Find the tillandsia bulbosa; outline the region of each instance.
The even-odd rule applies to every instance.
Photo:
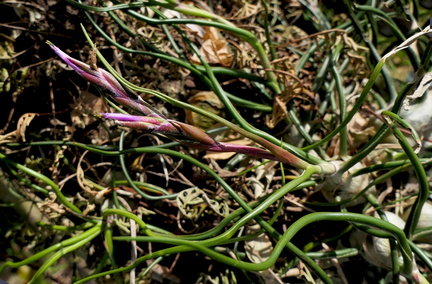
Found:
[[[118,103],[128,107],[141,115],[135,115],[115,113],[100,113],[101,118],[113,120],[119,125],[152,133],[163,135],[181,143],[184,145],[198,149],[219,152],[233,152],[240,153],[261,158],[285,162],[285,160],[264,149],[256,147],[219,142],[213,138],[201,129],[192,125],[169,119],[155,109],[134,92],[120,84],[118,80],[111,74],[107,71],[101,68],[97,68],[94,64],[90,65],[69,56],[51,42],[47,41],[47,43],[58,56],[81,76],[101,89],[106,92]]]

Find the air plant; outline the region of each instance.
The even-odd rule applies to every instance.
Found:
[[[92,64],[92,66],[71,57],[65,53],[51,42],[47,41],[50,47],[54,50],[56,54],[82,77],[108,93],[110,97],[120,104],[128,107],[141,115],[135,115],[115,113],[103,113],[99,115],[103,118],[113,120],[119,125],[141,130],[165,136],[187,146],[202,150],[217,152],[235,152],[266,159],[289,163],[299,168],[305,169],[310,166],[314,167],[278,146],[260,137],[255,138],[256,142],[265,146],[268,150],[261,148],[251,146],[223,143],[216,140],[201,129],[192,125],[169,119],[165,116],[155,109],[134,92],[120,84],[118,80],[111,74],[107,71]],[[316,166],[317,173],[322,171],[322,167]]]

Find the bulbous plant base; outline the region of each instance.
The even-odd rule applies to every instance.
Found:
[[[358,163],[345,172],[338,172],[335,174],[326,178],[318,187],[318,190],[320,190],[328,202],[338,202],[347,200],[353,197],[357,194],[361,192],[365,187],[369,185],[372,181],[371,177],[367,174],[353,177],[352,174],[363,167],[362,163]],[[344,206],[351,207],[365,202],[365,197],[361,196],[349,202]],[[336,168],[340,168],[344,161],[340,160],[337,160],[329,162],[336,166]],[[372,187],[365,192],[367,193],[375,191],[375,187]]]
[[[388,239],[375,237],[368,235],[361,232],[363,237],[362,242],[362,247],[364,251],[363,255],[366,260],[374,265],[382,267],[391,270],[392,266],[391,251],[390,243]],[[387,218],[389,223],[393,224],[403,230],[405,226],[405,222],[401,218],[395,214],[391,212],[386,211],[385,214]],[[398,257],[399,265],[403,265],[403,260],[401,256]],[[376,212],[374,217],[378,218],[378,214]]]

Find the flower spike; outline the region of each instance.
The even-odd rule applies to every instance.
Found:
[[[274,149],[270,152],[264,149],[251,146],[240,145],[218,142],[201,129],[192,125],[168,119],[156,110],[132,91],[120,84],[114,76],[104,69],[92,66],[71,57],[65,53],[49,41],[47,41],[51,48],[58,56],[81,76],[88,81],[109,93],[112,98],[120,104],[130,108],[144,116],[114,113],[102,113],[100,117],[113,120],[120,125],[152,133],[164,135],[189,147],[204,150],[218,152],[234,152],[267,159],[290,163],[306,169],[307,164],[288,152],[263,139],[260,140],[262,145],[271,145]]]
[[[147,132],[164,135],[186,146],[197,149],[215,152],[235,152],[266,159],[281,161],[281,160],[271,153],[263,149],[251,146],[226,143],[222,143],[215,140],[201,129],[197,127],[188,124],[166,119],[154,117],[137,116],[133,115],[114,113],[102,113],[101,116],[106,119],[114,120],[116,124],[127,127],[141,130]]]
[[[113,75],[101,68],[93,68],[89,65],[71,57],[65,53],[48,40],[47,43],[56,54],[82,77],[110,94],[112,98],[120,104],[124,105],[144,115],[158,117],[165,117],[154,109],[136,94],[130,90],[122,86]]]

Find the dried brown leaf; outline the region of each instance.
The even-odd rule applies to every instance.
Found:
[[[224,106],[223,104],[215,93],[210,91],[203,91],[195,94],[188,99],[188,102],[193,105],[215,114],[223,117],[224,115],[223,110]],[[186,122],[188,123],[206,130],[211,128],[215,126],[216,122],[212,119],[207,117],[188,110],[186,110]]]
[[[261,263],[269,258],[274,249],[273,245],[269,238],[266,234],[262,234],[257,237],[251,240],[245,241],[245,251],[247,255],[251,262],[256,263]],[[278,274],[274,273],[272,269],[267,269],[256,273],[263,277],[264,283],[268,284],[273,283],[283,283],[283,282]],[[252,226],[248,226],[246,232],[247,236],[257,232],[262,228],[257,224]]]
[[[82,168],[82,162],[84,157],[87,152],[87,150],[80,158],[77,167],[76,174],[78,183],[83,190],[84,190],[92,196],[96,196],[98,193],[98,191],[94,191],[93,189],[93,185],[85,178],[85,174],[83,169]]]
[[[11,143],[16,142],[17,140],[16,135],[16,131],[12,131],[4,135],[0,135],[0,144]]]
[[[234,56],[227,43],[226,39],[219,34],[217,29],[213,27],[205,27],[205,33],[203,39],[204,40],[200,49],[201,55],[206,62],[210,64],[216,64],[221,65],[225,67],[230,67],[233,62]],[[194,54],[191,59],[191,62],[197,64],[201,64],[201,62],[196,54]]]
[[[23,114],[19,119],[17,125],[16,136],[16,140],[18,141],[21,137],[23,142],[26,142],[25,136],[25,132],[27,127],[30,123],[37,115],[36,113],[25,113],[27,114]]]
[[[96,120],[91,114],[98,114],[106,111],[106,106],[103,98],[96,96],[89,92],[83,91],[79,97],[76,101],[71,112],[71,118],[73,125],[79,128],[84,128],[88,125],[92,123]]]

